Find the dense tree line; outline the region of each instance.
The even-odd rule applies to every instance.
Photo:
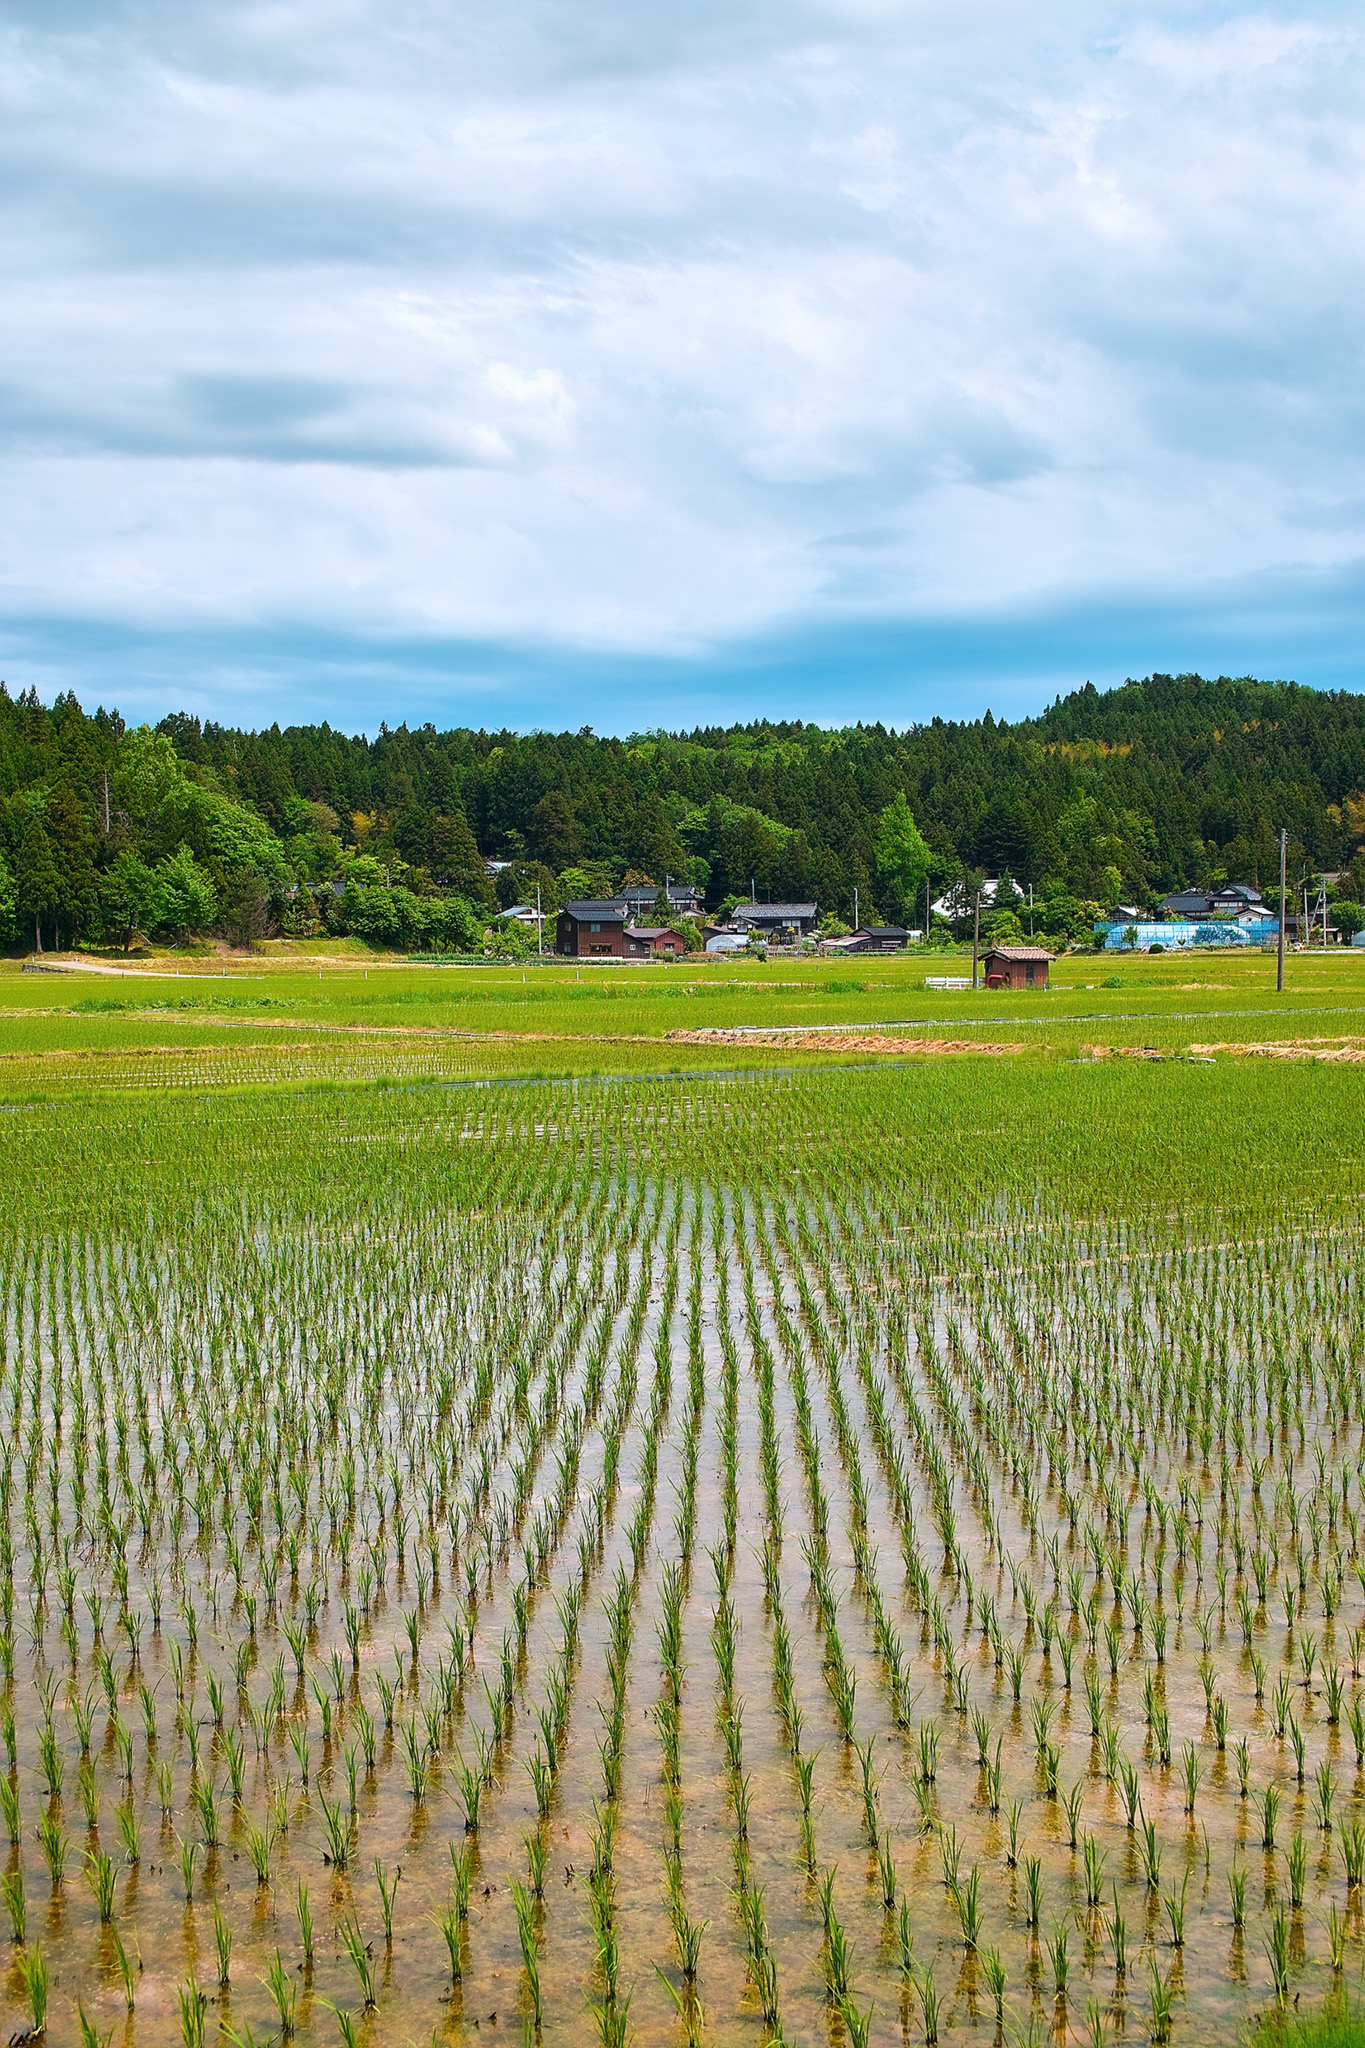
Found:
[[[135,932],[170,938],[216,929],[247,939],[263,931],[347,930],[403,946],[474,946],[499,903],[610,891],[626,876],[695,879],[713,910],[753,890],[771,900],[816,900],[829,912],[911,916],[927,876],[938,889],[960,876],[1006,874],[1035,889],[1045,929],[1066,937],[1107,904],[1150,904],[1168,888],[1230,879],[1268,885],[1278,870],[1278,830],[1291,833],[1291,874],[1341,870],[1343,895],[1365,895],[1365,696],[1242,679],[1154,676],[1102,694],[1089,685],[1023,722],[934,720],[898,733],[875,724],[835,730],[775,722],[628,737],[381,727],[376,738],[348,737],[324,724],[247,733],[179,714],[132,730],[114,713],[0,691],[0,930],[12,942],[130,941]],[[491,882],[485,859],[509,863]]]

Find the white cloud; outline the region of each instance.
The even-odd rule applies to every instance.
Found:
[[[192,0],[109,9],[33,0],[11,9],[0,50],[8,80],[0,243],[8,311],[0,346],[0,603],[13,617],[443,634],[666,652],[838,618],[922,617],[1158,591],[1183,599],[1231,579],[1333,570],[1360,560],[1363,35],[1347,9],[934,5],[545,6],[517,0],[463,13],[422,0],[306,0],[221,10]]]

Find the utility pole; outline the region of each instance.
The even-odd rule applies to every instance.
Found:
[[[855,922],[854,926],[855,932],[859,927],[859,893],[856,884],[854,890],[854,904]]]
[[[978,986],[978,969],[981,892],[979,886],[975,893],[972,980],[972,987],[975,991]]]
[[[928,876],[926,874],[925,891],[926,909],[925,913],[924,942],[927,948],[930,939],[931,917],[931,884]]]
[[[536,893],[537,897],[538,956],[543,960],[543,919],[541,899],[541,884],[537,881]]]
[[[1286,902],[1286,873],[1287,831],[1282,829],[1280,836],[1279,926],[1277,950],[1277,992],[1283,992],[1284,984]]]
[[[1033,885],[1030,881],[1029,888],[1030,937],[1032,939],[1034,935],[1034,908]]]

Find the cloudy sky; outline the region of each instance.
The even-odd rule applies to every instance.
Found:
[[[1081,682],[1193,667],[1358,687],[1365,620],[1365,389],[1361,376],[1365,33],[1358,5],[1079,4],[1070,0],[304,0],[9,0],[0,14],[0,461],[0,675],[151,717],[177,706],[238,723],[327,715],[351,729],[409,720],[628,729],[765,713],[832,720],[1024,711]]]

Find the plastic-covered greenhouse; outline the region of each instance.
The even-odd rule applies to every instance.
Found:
[[[1278,937],[1278,919],[1267,918],[1246,925],[1232,920],[1198,921],[1193,920],[1101,922],[1094,927],[1097,936],[1104,932],[1104,950],[1172,950],[1193,947],[1242,947],[1258,945]]]

